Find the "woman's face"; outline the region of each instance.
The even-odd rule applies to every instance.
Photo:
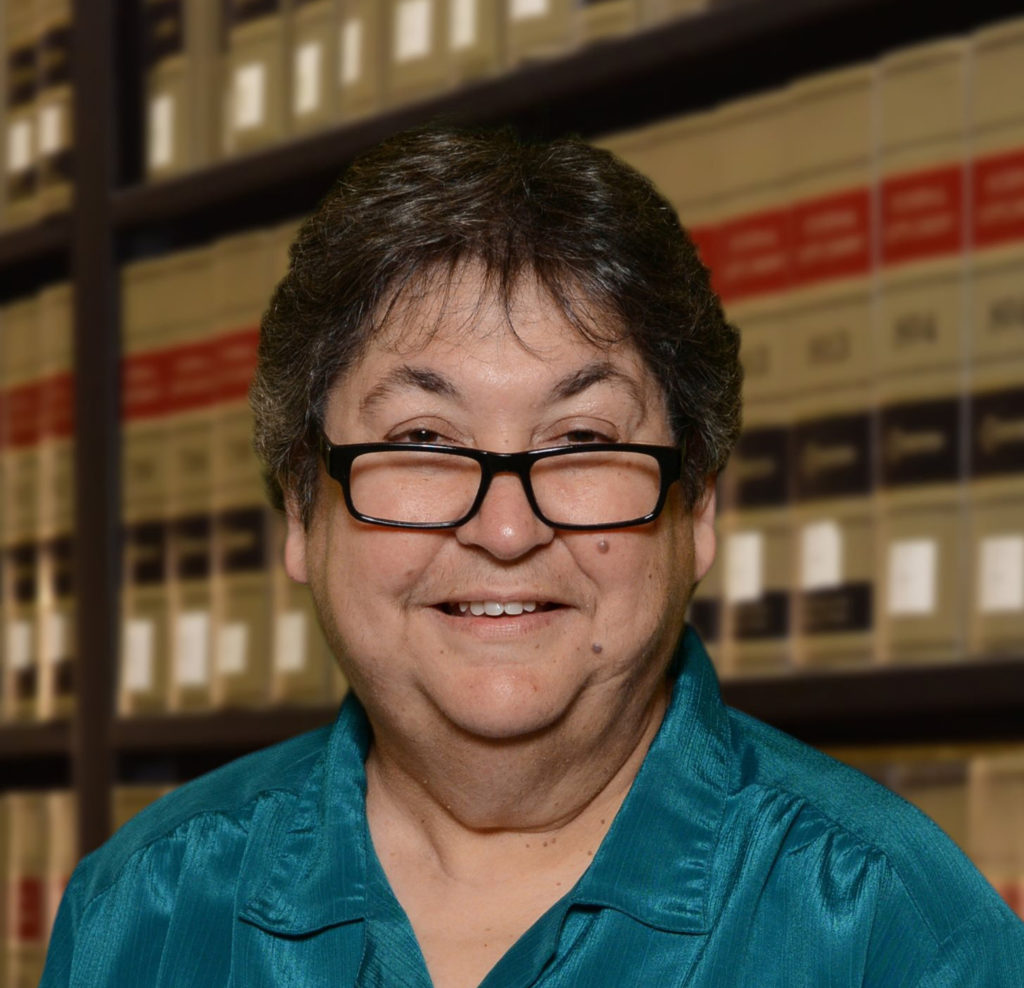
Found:
[[[411,531],[368,525],[349,516],[340,487],[321,470],[319,494],[307,529],[290,510],[286,560],[291,577],[310,584],[328,639],[377,731],[394,730],[425,741],[438,729],[494,740],[526,737],[560,726],[591,733],[612,730],[617,719],[645,708],[659,695],[692,586],[706,571],[714,554],[713,501],[687,513],[676,483],[658,520],[636,528],[599,532],[569,532],[552,529],[535,517],[515,474],[496,475],[477,515],[454,531]],[[673,444],[663,397],[655,380],[629,346],[598,347],[581,339],[546,296],[525,279],[510,313],[518,339],[509,331],[504,308],[481,297],[481,280],[470,268],[445,292],[409,299],[397,307],[384,335],[333,388],[326,408],[325,433],[332,442],[433,442],[498,451],[517,451],[583,441]],[[486,602],[510,605],[494,617],[458,606]]]

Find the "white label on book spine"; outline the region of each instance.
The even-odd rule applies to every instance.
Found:
[[[209,649],[210,619],[209,612],[204,610],[195,610],[182,613],[177,619],[176,649],[174,660],[175,673],[177,685],[184,687],[206,686],[209,682]]]
[[[281,614],[277,620],[275,631],[275,641],[274,660],[276,670],[282,673],[292,673],[301,672],[307,666],[307,615],[300,610],[291,610]]]
[[[236,621],[227,623],[219,629],[217,656],[217,671],[224,675],[238,675],[244,673],[247,667],[248,637],[248,626],[243,622]]]
[[[843,549],[842,532],[838,523],[832,520],[822,520],[804,525],[801,531],[801,553],[800,557],[801,573],[800,587],[806,591],[822,590],[839,586],[842,582],[843,562]]]
[[[6,638],[7,660],[10,667],[16,671],[27,669],[32,665],[33,639],[32,630],[32,624],[29,620],[19,619],[11,621],[8,625]]]
[[[431,37],[432,0],[401,0],[397,7],[395,16],[394,57],[397,64],[425,57],[430,53]]]
[[[68,627],[67,614],[60,612],[51,612],[46,619],[45,660],[48,665],[53,665],[59,662],[69,654]]]
[[[41,107],[39,114],[39,151],[42,156],[50,156],[61,150],[62,118],[62,108],[60,103],[48,103]]]
[[[936,604],[936,585],[938,554],[937,544],[933,539],[920,538],[897,541],[890,545],[888,562],[889,591],[887,604],[889,614],[895,616],[927,616],[934,612]]]
[[[363,26],[361,19],[357,18],[349,18],[343,25],[341,29],[340,48],[341,53],[340,66],[340,82],[342,86],[348,86],[356,84],[362,76]]]
[[[236,130],[243,130],[261,126],[265,118],[266,90],[266,66],[261,62],[250,62],[239,66],[235,69],[233,90],[234,96],[234,125]]]
[[[453,50],[460,50],[472,47],[477,41],[477,0],[452,0],[450,30],[450,45]]]
[[[982,538],[979,548],[978,594],[979,608],[982,613],[1003,613],[1024,611],[1024,534],[1004,534]]]
[[[320,41],[312,40],[301,45],[296,49],[294,68],[294,111],[296,115],[304,115],[317,111],[321,105],[321,85],[323,53],[323,46]]]
[[[150,692],[154,687],[155,631],[154,623],[151,619],[133,618],[126,622],[123,641],[124,655],[123,665],[124,689],[128,692]]]
[[[763,595],[763,538],[762,533],[755,531],[734,532],[727,538],[726,549],[725,594],[728,603],[738,603],[757,600]]]
[[[22,118],[10,122],[7,133],[7,166],[10,173],[18,173],[30,167],[32,163],[32,124],[30,119]]]
[[[550,9],[550,0],[511,0],[509,11],[511,20],[515,21],[546,16]]]
[[[150,101],[148,117],[148,161],[151,168],[167,167],[173,162],[174,150],[175,99],[171,93],[160,93]]]

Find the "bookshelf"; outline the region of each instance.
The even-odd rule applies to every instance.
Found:
[[[0,233],[0,298],[15,297],[59,276],[72,279],[76,361],[75,580],[79,619],[76,626],[77,710],[71,722],[0,727],[0,770],[6,783],[72,784],[79,800],[78,846],[84,853],[110,833],[110,790],[120,775],[145,773],[148,764],[185,775],[327,721],[334,711],[325,707],[120,719],[114,717],[119,551],[119,265],[135,257],[282,220],[311,208],[349,158],[391,132],[439,117],[474,123],[512,122],[526,132],[602,134],[700,108],[833,66],[876,57],[897,46],[974,28],[1024,10],[1020,0],[981,0],[971,5],[933,5],[926,13],[898,0],[752,0],[722,4],[698,16],[538,63],[400,108],[152,184],[141,183],[141,66],[137,52],[138,6],[128,0],[76,0],[74,7],[74,115],[81,124],[75,150],[75,201],[72,210],[23,229]],[[728,701],[815,744],[867,744],[887,742],[1024,739],[1024,661],[981,658],[950,665],[791,674],[725,682]]]

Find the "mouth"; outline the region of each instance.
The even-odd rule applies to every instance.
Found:
[[[557,603],[531,600],[508,600],[504,601],[488,600],[472,600],[468,601],[454,601],[442,603],[439,608],[444,614],[455,617],[488,617],[492,618],[513,617],[558,609],[565,606]]]

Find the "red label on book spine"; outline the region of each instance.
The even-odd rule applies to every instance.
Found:
[[[973,210],[973,245],[984,247],[1024,240],[1024,147],[979,159],[972,164]]]
[[[41,381],[30,381],[12,388],[6,393],[5,408],[5,418],[6,446],[13,448],[26,448],[38,443],[41,436],[42,398]]]
[[[44,937],[44,882],[37,876],[18,876],[16,887],[16,919],[17,939],[21,944],[41,942]]]
[[[227,332],[220,337],[217,344],[217,362],[219,382],[219,394],[222,401],[234,401],[246,398],[253,374],[256,368],[259,333],[258,327],[249,327]]]
[[[788,287],[790,272],[790,211],[787,207],[729,219],[718,228],[715,235],[713,280],[717,291],[723,300],[730,301],[778,292]]]
[[[960,162],[930,170],[886,178],[881,187],[881,261],[886,265],[953,255],[962,251],[965,240],[964,205],[964,169]]]
[[[870,188],[857,188],[797,203],[792,212],[793,265],[792,278],[795,285],[808,285],[833,279],[866,275],[870,272],[872,260],[872,217]]]

